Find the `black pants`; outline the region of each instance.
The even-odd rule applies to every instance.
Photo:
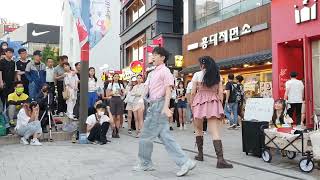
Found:
[[[293,103],[289,105],[291,106],[289,110],[288,108],[288,113],[291,118],[293,118],[293,114],[295,111],[296,117],[296,123],[297,125],[301,125],[301,115],[302,103]]]
[[[99,141],[103,143],[106,143],[107,141],[106,135],[109,128],[109,122],[104,122],[104,124],[103,122],[101,126],[100,123],[96,123],[92,129],[91,128],[90,135],[88,136],[88,140],[93,142],[95,141]]]
[[[76,118],[79,118],[79,114],[80,102],[80,92],[77,92],[77,97],[76,104],[75,104],[73,112]]]
[[[58,105],[58,109],[57,113],[66,112],[67,107],[66,102],[63,97],[63,94],[62,93],[64,89],[64,82],[62,81],[57,81],[57,85],[58,99],[57,97]]]
[[[46,129],[46,126],[49,125],[49,119],[48,112],[45,111],[45,110],[41,110],[39,111],[39,120],[41,120],[41,125],[42,129]],[[43,119],[41,119],[40,118],[42,118],[43,115]]]
[[[207,131],[207,125],[208,123],[206,118],[204,118],[203,123],[203,131]]]

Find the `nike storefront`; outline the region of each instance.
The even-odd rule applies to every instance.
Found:
[[[320,18],[319,3],[315,0],[292,0],[288,1],[280,0],[273,0],[271,7],[272,46],[272,54],[273,64],[272,68],[273,72],[273,94],[275,98],[283,98],[285,91],[285,83],[290,77],[290,72],[294,71],[298,72],[298,79],[304,80],[305,88],[305,122],[308,127],[313,127],[313,118],[315,114],[319,116],[320,114],[320,98],[315,98],[320,96]]]
[[[22,46],[26,48],[29,54],[31,54],[36,50],[41,50],[47,45],[51,46],[49,47],[59,48],[60,32],[60,27],[58,26],[46,25],[39,24],[29,23],[22,26],[11,33],[1,38],[1,40],[6,41],[9,39],[11,41],[20,41],[22,45]]]

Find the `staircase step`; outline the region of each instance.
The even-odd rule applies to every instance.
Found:
[[[9,135],[5,136],[1,136],[0,139],[0,145],[18,144],[20,143],[20,137],[17,135]],[[71,140],[74,133],[62,132],[63,131],[59,132],[52,132],[52,137],[53,141],[67,141]],[[45,133],[40,137],[40,141],[45,142],[49,140],[49,133]]]

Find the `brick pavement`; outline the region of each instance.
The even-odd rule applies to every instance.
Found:
[[[69,142],[60,142],[46,143],[41,147],[23,146],[19,144],[0,146],[0,180],[36,180],[40,179],[57,180],[85,180],[89,179],[100,180],[124,180],[128,179],[133,180],[183,179],[190,180],[199,179],[203,180],[222,179],[277,180],[292,179],[285,176],[288,175],[302,179],[319,179],[320,175],[319,170],[315,170],[312,174],[303,174],[296,168],[297,164],[290,162],[286,160],[276,159],[270,164],[264,163],[261,159],[245,155],[241,150],[241,138],[240,131],[228,131],[224,133],[225,155],[227,159],[231,159],[236,162],[233,169],[215,169],[216,159],[212,157],[206,157],[204,162],[198,163],[197,168],[184,178],[176,178],[175,174],[178,169],[175,165],[169,158],[164,148],[161,144],[155,144],[153,158],[157,171],[137,173],[131,170],[137,159],[138,139],[125,135],[127,131],[123,130],[121,139],[112,140],[112,143],[104,146],[96,145],[86,145],[72,144]],[[195,150],[193,136],[190,127],[188,131],[181,132],[177,130],[174,133],[181,146],[186,149],[189,156],[193,157],[195,154],[189,151]],[[206,136],[205,146],[205,153],[209,155],[214,155],[214,151],[208,136]],[[272,173],[246,166],[260,167],[283,175]]]

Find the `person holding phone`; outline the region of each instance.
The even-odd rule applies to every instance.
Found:
[[[28,140],[31,136],[33,137],[30,143],[30,145],[36,146],[40,146],[43,145],[39,142],[38,138],[42,135],[42,130],[39,119],[39,106],[37,102],[36,101],[32,101],[29,105],[29,103],[25,103],[22,108],[19,112],[17,116],[17,125],[15,129],[16,129],[18,135],[21,136],[20,143],[25,145],[29,144]]]

